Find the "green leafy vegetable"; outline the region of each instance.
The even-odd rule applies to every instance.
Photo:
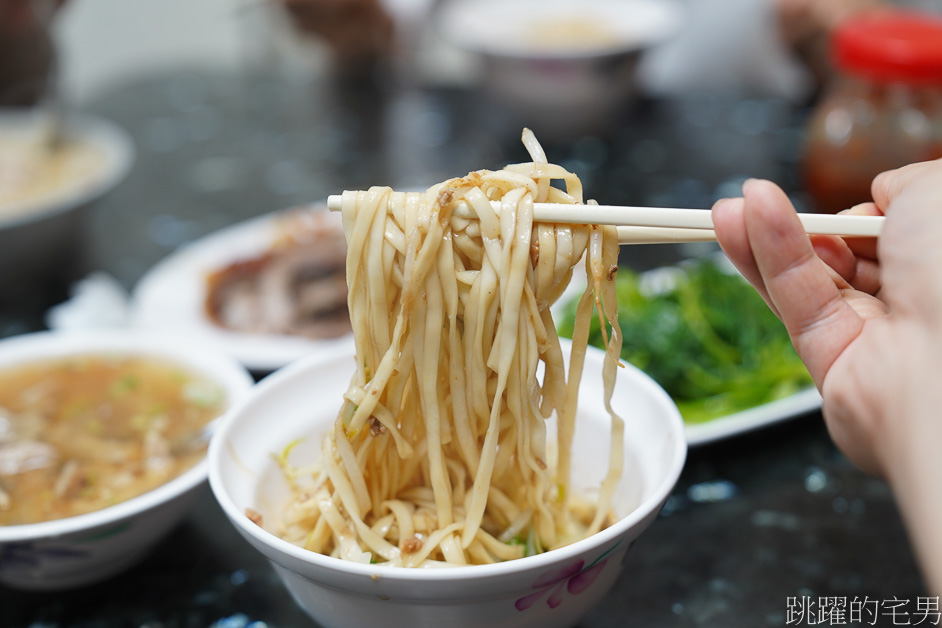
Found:
[[[783,326],[758,295],[739,275],[727,273],[714,259],[702,259],[685,265],[658,289],[652,289],[642,276],[630,270],[620,269],[616,279],[619,323],[624,335],[622,358],[646,372],[671,395],[688,423],[700,423],[787,396],[809,386],[812,380],[794,350]],[[577,299],[563,304],[558,326],[561,336],[572,337]],[[602,339],[597,317],[593,317],[589,343],[602,348]]]

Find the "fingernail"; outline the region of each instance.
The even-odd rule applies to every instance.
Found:
[[[727,211],[743,203],[743,197],[735,197],[733,198],[722,198],[716,201],[713,206],[713,210]]]
[[[757,178],[749,178],[744,181],[742,186],[743,190],[743,194],[745,195],[747,189],[752,187],[765,181],[765,180]]]
[[[722,206],[728,205],[733,199],[731,198],[721,198],[714,202],[712,208],[714,210]]]

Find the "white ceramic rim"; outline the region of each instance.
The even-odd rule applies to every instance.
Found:
[[[230,520],[246,535],[293,559],[329,570],[334,570],[356,576],[372,577],[379,574],[385,579],[421,582],[444,579],[468,581],[511,574],[523,570],[544,568],[610,542],[645,518],[660,509],[678,480],[685,463],[687,448],[681,416],[672,400],[651,378],[635,367],[627,364],[624,368],[638,375],[637,384],[656,397],[662,398],[673,411],[663,420],[672,422],[671,431],[676,437],[672,452],[674,460],[659,484],[652,488],[649,497],[637,505],[630,513],[607,528],[589,537],[549,552],[494,564],[450,567],[446,569],[412,569],[380,565],[366,565],[327,556],[301,548],[279,537],[250,521],[237,506],[227,492],[220,470],[228,436],[248,407],[272,388],[278,387],[282,380],[290,379],[320,363],[348,355],[348,350],[337,349],[312,355],[289,365],[268,376],[256,385],[252,392],[223,417],[212,438],[208,452],[210,486],[217,500]]]
[[[217,426],[222,418],[241,402],[255,382],[242,365],[227,355],[206,350],[205,346],[180,343],[171,338],[153,334],[145,334],[123,331],[65,332],[43,331],[0,339],[0,370],[15,363],[24,363],[59,357],[88,354],[148,355],[173,360],[216,381],[225,389],[229,403],[224,413],[214,420]],[[0,543],[30,540],[66,535],[97,528],[133,517],[184,494],[205,480],[208,473],[207,457],[182,474],[152,490],[112,506],[85,514],[37,523],[4,526],[0,524]]]
[[[44,220],[54,215],[73,210],[103,195],[118,184],[127,174],[134,160],[135,152],[134,145],[128,134],[116,124],[100,117],[82,113],[68,113],[63,123],[68,132],[105,151],[105,169],[93,176],[91,185],[83,186],[74,193],[57,194],[47,199],[22,204],[28,209],[18,209],[8,216],[0,216],[0,230],[14,227]]]
[[[628,12],[633,5],[642,6],[643,10],[660,12],[662,24],[636,32],[632,38],[598,47],[549,49],[524,47],[498,39],[482,37],[477,33],[461,27],[461,22],[469,10],[493,18],[500,13],[498,9],[507,7],[507,0],[457,0],[446,5],[439,15],[439,24],[448,41],[461,48],[489,56],[518,59],[575,60],[612,56],[640,50],[663,41],[677,32],[682,22],[683,12],[675,0],[584,0],[576,4],[563,0],[524,0],[523,4],[529,3],[544,10],[555,10],[575,6],[584,11],[596,6],[602,8],[601,13],[604,17],[612,11]]]

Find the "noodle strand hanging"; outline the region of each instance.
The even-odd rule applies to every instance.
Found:
[[[435,185],[423,193],[401,193],[380,187],[342,194],[342,214],[347,243],[348,302],[356,348],[356,367],[332,433],[325,439],[322,461],[312,469],[291,469],[281,456],[296,497],[285,513],[285,537],[311,550],[349,560],[409,566],[498,562],[552,549],[596,532],[607,524],[612,494],[621,472],[622,423],[609,405],[621,341],[617,323],[614,281],[618,251],[615,227],[534,223],[534,202],[570,203],[576,213],[583,202],[581,181],[561,167],[550,163],[532,133],[525,129],[522,140],[534,160],[495,171],[482,170]],[[590,319],[596,311],[608,336],[606,365],[602,374],[612,425],[609,468],[596,501],[588,507],[569,491],[570,451]],[[550,310],[584,256],[588,288],[580,303],[570,359],[566,365]],[[560,179],[566,190],[551,184]]]

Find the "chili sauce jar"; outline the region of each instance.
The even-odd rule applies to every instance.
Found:
[[[833,213],[871,200],[871,182],[878,173],[912,163],[942,157],[942,19],[923,13],[883,10],[850,18],[835,29],[832,36],[830,53],[835,75],[808,121],[802,167],[804,185],[816,212]]]

